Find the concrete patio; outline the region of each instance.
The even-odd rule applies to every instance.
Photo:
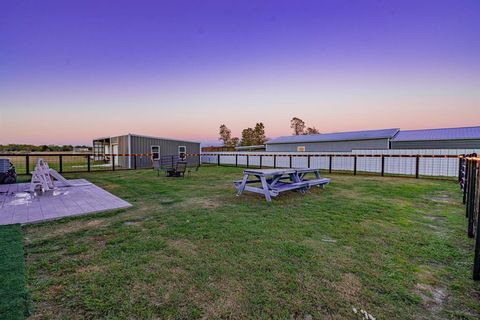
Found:
[[[72,216],[82,215],[87,214],[104,211],[130,207],[129,203],[117,197],[84,179],[68,180],[76,185],[68,187],[59,184],[56,189],[45,194],[36,196],[31,193],[27,192],[30,184],[24,183],[5,185],[0,185],[0,225],[20,223],[22,224],[38,222]]]

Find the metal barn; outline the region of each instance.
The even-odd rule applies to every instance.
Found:
[[[112,157],[115,166],[126,168],[148,168],[152,167],[153,161],[158,161],[161,157],[170,156],[182,156],[188,154],[200,154],[200,143],[196,142],[172,139],[160,137],[155,137],[133,134],[125,134],[125,135],[97,138],[93,140],[93,144],[94,160],[112,161]],[[189,166],[198,165],[199,161],[199,156],[191,157],[186,157]]]
[[[350,152],[356,149],[390,149],[390,141],[400,130],[395,128],[393,129],[371,130],[363,131],[345,132],[321,134],[309,135],[299,135],[285,136],[270,140],[266,142],[266,152]]]
[[[474,127],[447,128],[435,129],[413,130],[402,130],[391,140],[391,149],[476,149],[480,148],[480,126]]]

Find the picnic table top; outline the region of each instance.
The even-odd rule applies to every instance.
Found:
[[[244,174],[249,174],[265,176],[281,175],[286,174],[291,174],[297,172],[311,172],[319,170],[320,169],[300,168],[293,168],[291,169],[288,168],[284,169],[248,169],[244,170]]]

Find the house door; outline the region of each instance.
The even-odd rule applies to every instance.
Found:
[[[118,158],[119,158],[118,155],[119,154],[118,149],[118,144],[112,144],[112,155],[114,155],[114,162],[115,166],[118,166],[118,161],[119,163]]]

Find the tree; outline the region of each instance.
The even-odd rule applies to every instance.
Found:
[[[290,126],[293,130],[293,135],[300,135],[304,133],[305,127],[305,122],[299,118],[295,117],[291,119]]]
[[[265,127],[263,123],[261,121],[260,123],[256,123],[254,130],[254,142],[253,140],[254,145],[263,145],[267,139],[266,138],[265,131]]]
[[[240,144],[242,146],[249,146],[254,145],[253,140],[254,142],[254,138],[255,132],[254,134],[254,129],[250,128],[247,128],[242,130],[242,136]]]
[[[237,137],[233,137],[233,139],[231,135],[231,131],[225,124],[221,124],[219,132],[220,136],[219,140],[222,141],[223,141],[223,145],[227,147],[235,147],[238,143],[239,139]]]
[[[303,133],[303,135],[307,135],[318,134],[320,133],[319,130],[314,127],[308,127]]]
[[[242,131],[242,137],[240,145],[243,146],[261,145],[265,143],[266,139],[265,133],[265,129],[264,124],[260,122],[261,123],[256,123],[255,127],[253,128],[247,128]]]

